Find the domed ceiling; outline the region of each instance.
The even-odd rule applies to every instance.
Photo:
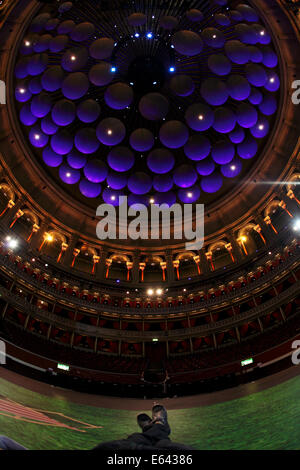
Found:
[[[140,203],[210,202],[225,195],[243,179],[258,159],[274,123],[279,100],[279,64],[270,32],[255,9],[246,2],[229,2],[225,0],[185,2],[170,1],[132,2],[87,0],[83,2],[67,2],[41,12],[32,21],[21,42],[15,68],[15,97],[21,125],[37,160],[46,170],[72,197],[93,207],[104,201],[117,206],[119,195],[129,195],[129,204]]]

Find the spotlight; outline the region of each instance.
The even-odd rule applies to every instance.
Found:
[[[203,115],[199,115],[198,118],[198,119],[202,121],[204,118],[204,116]]]
[[[46,238],[46,241],[51,243],[52,241],[53,243],[54,238],[51,234],[47,234],[45,240]]]
[[[18,245],[18,241],[15,239],[10,239],[8,242],[8,247],[12,249],[15,249]]]
[[[151,32],[147,33],[146,37],[149,39],[152,39],[153,38],[153,34],[154,33]]]
[[[153,204],[155,202],[154,198],[152,198],[149,200],[150,204]]]
[[[114,73],[118,70],[117,69],[114,65],[112,68],[111,66],[111,72]]]
[[[31,43],[30,41],[25,41],[25,46],[28,47],[32,44]]]
[[[233,171],[237,170],[236,169],[236,166],[235,165],[231,165],[230,169]]]
[[[169,72],[171,73],[175,72],[175,68],[176,67],[172,66],[170,67],[169,68]]]
[[[24,94],[26,90],[24,88],[20,88],[19,91],[21,94]]]
[[[152,296],[154,293],[153,289],[148,289],[147,291],[147,295]]]
[[[300,219],[299,219],[295,221],[294,224],[293,229],[296,231],[300,231]]]
[[[139,33],[135,33],[135,37],[138,38],[140,37],[140,34]]]
[[[69,172],[67,172],[66,175],[67,178],[70,178],[71,177],[71,173]]]
[[[76,61],[76,56],[72,55],[71,57],[71,61]]]
[[[163,292],[164,291],[160,288],[156,290],[156,294],[159,295],[161,295]]]
[[[247,237],[243,236],[242,235],[241,240],[242,242],[246,242],[247,241]]]
[[[107,132],[108,135],[112,135],[112,131],[110,128]]]
[[[116,200],[116,196],[112,195],[114,196],[111,196],[111,200],[114,201]]]
[[[192,198],[193,197],[193,193],[192,192],[188,192],[187,195],[188,198]]]

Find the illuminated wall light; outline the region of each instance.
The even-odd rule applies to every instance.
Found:
[[[154,293],[153,289],[148,289],[147,291],[147,295],[152,296]]]
[[[159,295],[161,295],[163,292],[163,290],[159,288],[159,289],[156,290],[156,294]]]

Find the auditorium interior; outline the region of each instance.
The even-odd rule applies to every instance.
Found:
[[[300,81],[300,1],[290,0],[1,0],[0,5],[0,103],[0,353],[0,431],[30,449],[90,449],[101,441],[119,439],[136,430],[135,416],[158,402],[167,406],[173,439],[199,450],[236,449],[300,449],[300,354],[294,352],[300,345],[300,106],[296,96]],[[187,249],[185,237],[177,238],[175,223],[170,238],[99,239],[97,208],[102,203],[117,209],[120,196],[126,196],[130,207],[165,205],[204,205],[204,238],[201,248]],[[110,423],[118,418],[120,426],[112,428]]]

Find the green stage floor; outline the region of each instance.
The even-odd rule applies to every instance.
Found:
[[[263,391],[224,403],[200,407],[169,411],[169,420],[172,431],[171,436],[173,440],[191,445],[197,449],[215,450],[220,449],[300,449],[300,376],[296,376],[288,381]],[[124,438],[129,434],[138,431],[135,411],[118,410],[92,407],[87,404],[83,406],[58,397],[47,397],[18,386],[0,378],[0,433],[11,437],[30,449],[89,449],[102,441]]]

